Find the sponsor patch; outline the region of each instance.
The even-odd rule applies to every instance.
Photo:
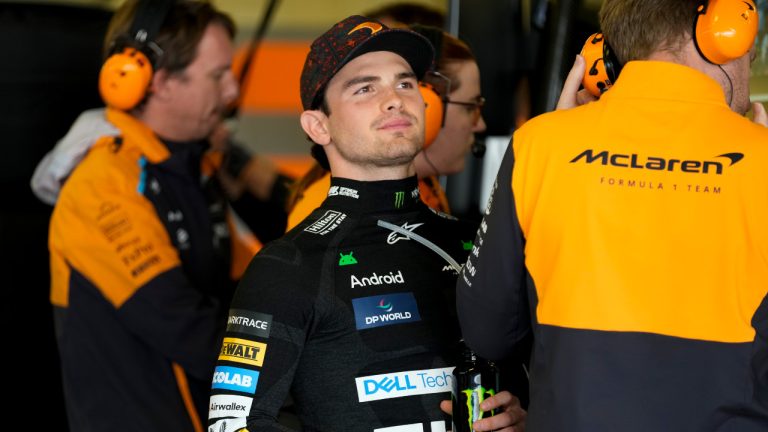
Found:
[[[235,417],[244,418],[249,414],[253,400],[253,398],[249,397],[224,394],[220,395],[213,395],[210,397],[209,408],[209,418]]]
[[[328,196],[338,196],[336,195],[344,196],[356,199],[360,198],[359,197],[358,191],[354,189],[340,186],[331,186],[328,193]]]
[[[407,371],[355,378],[359,402],[365,402],[409,396],[448,392],[452,390],[452,367]]]
[[[403,323],[420,321],[420,317],[415,297],[411,292],[406,293],[401,293],[352,299],[353,308],[355,313],[356,327],[359,330]]]
[[[266,344],[244,339],[224,337],[221,350],[218,360],[224,360],[247,364],[255,366],[262,366],[267,346]]]
[[[355,275],[350,276],[350,288],[370,286],[386,285],[401,284],[405,283],[403,274],[399,269],[396,274],[390,271],[389,274],[378,275],[375,271],[369,276],[363,276],[359,277]]]
[[[339,266],[344,266],[357,264],[358,263],[357,259],[353,256],[354,251],[351,251],[347,254],[343,254],[345,253],[340,252],[340,257],[338,263]]]
[[[216,422],[212,425],[208,427],[208,432],[236,432],[242,429],[247,427],[247,423],[245,418],[236,418],[232,419],[226,419],[220,420]]]
[[[401,240],[411,240],[407,236],[397,232],[393,232],[388,235],[387,240],[388,244],[392,245],[396,243]],[[402,224],[402,228],[407,231],[412,232],[417,228],[424,224],[422,223],[408,224],[407,222]]]
[[[240,309],[230,309],[227,324],[227,332],[235,332],[253,335],[265,338],[269,337],[272,321],[272,315],[259,313]]]
[[[212,389],[222,389],[248,393],[253,394],[255,391],[259,375],[258,371],[232,367],[226,366],[217,366],[213,374]]]
[[[320,235],[324,235],[332,231],[339,226],[346,217],[347,216],[343,213],[331,210],[328,210],[322,217],[304,229],[304,231]]]
[[[416,424],[401,425],[389,427],[373,429],[375,430],[372,432],[425,432],[424,425],[421,423],[414,423]],[[446,432],[446,426],[445,421],[434,421],[430,423],[430,427],[426,432]]]

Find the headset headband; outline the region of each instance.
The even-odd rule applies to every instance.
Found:
[[[162,54],[162,50],[155,41],[166,18],[175,0],[140,0],[129,32],[129,36],[132,41],[137,43],[141,46],[146,46],[153,50],[158,56]]]

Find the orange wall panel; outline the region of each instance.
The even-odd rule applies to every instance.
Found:
[[[302,109],[299,93],[300,76],[304,61],[309,50],[310,41],[262,41],[258,49],[244,84],[241,109],[245,112],[254,113],[289,114],[300,113]],[[247,48],[247,43],[238,48],[234,61],[233,67],[235,71],[241,70]]]

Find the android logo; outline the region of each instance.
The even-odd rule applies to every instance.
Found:
[[[463,250],[467,251],[472,250],[473,244],[473,242],[471,241],[465,241],[461,240],[462,244]]]
[[[353,257],[353,252],[348,253],[350,254],[346,254],[340,253],[340,257],[338,263],[339,266],[343,266],[357,264],[357,260]]]

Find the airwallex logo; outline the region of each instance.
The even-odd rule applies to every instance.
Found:
[[[606,150],[598,152],[588,148],[573,158],[570,163],[582,162],[588,164],[598,163],[622,168],[677,172],[700,174],[710,174],[721,175],[726,167],[730,167],[744,159],[744,153],[727,153],[716,156],[709,160],[692,160],[672,158],[666,158],[651,156],[645,156],[635,153],[628,154],[612,153]]]
[[[420,321],[420,316],[414,294],[409,292],[407,293],[401,293],[352,299],[352,303],[355,315],[356,327],[359,330],[403,323]]]
[[[452,385],[452,367],[434,369],[406,371],[355,378],[359,402],[363,402],[417,395],[447,392],[451,391]]]
[[[241,396],[225,394],[220,394],[218,395],[212,395],[209,404],[209,418],[236,417],[246,417],[250,412],[253,399],[252,397]]]

